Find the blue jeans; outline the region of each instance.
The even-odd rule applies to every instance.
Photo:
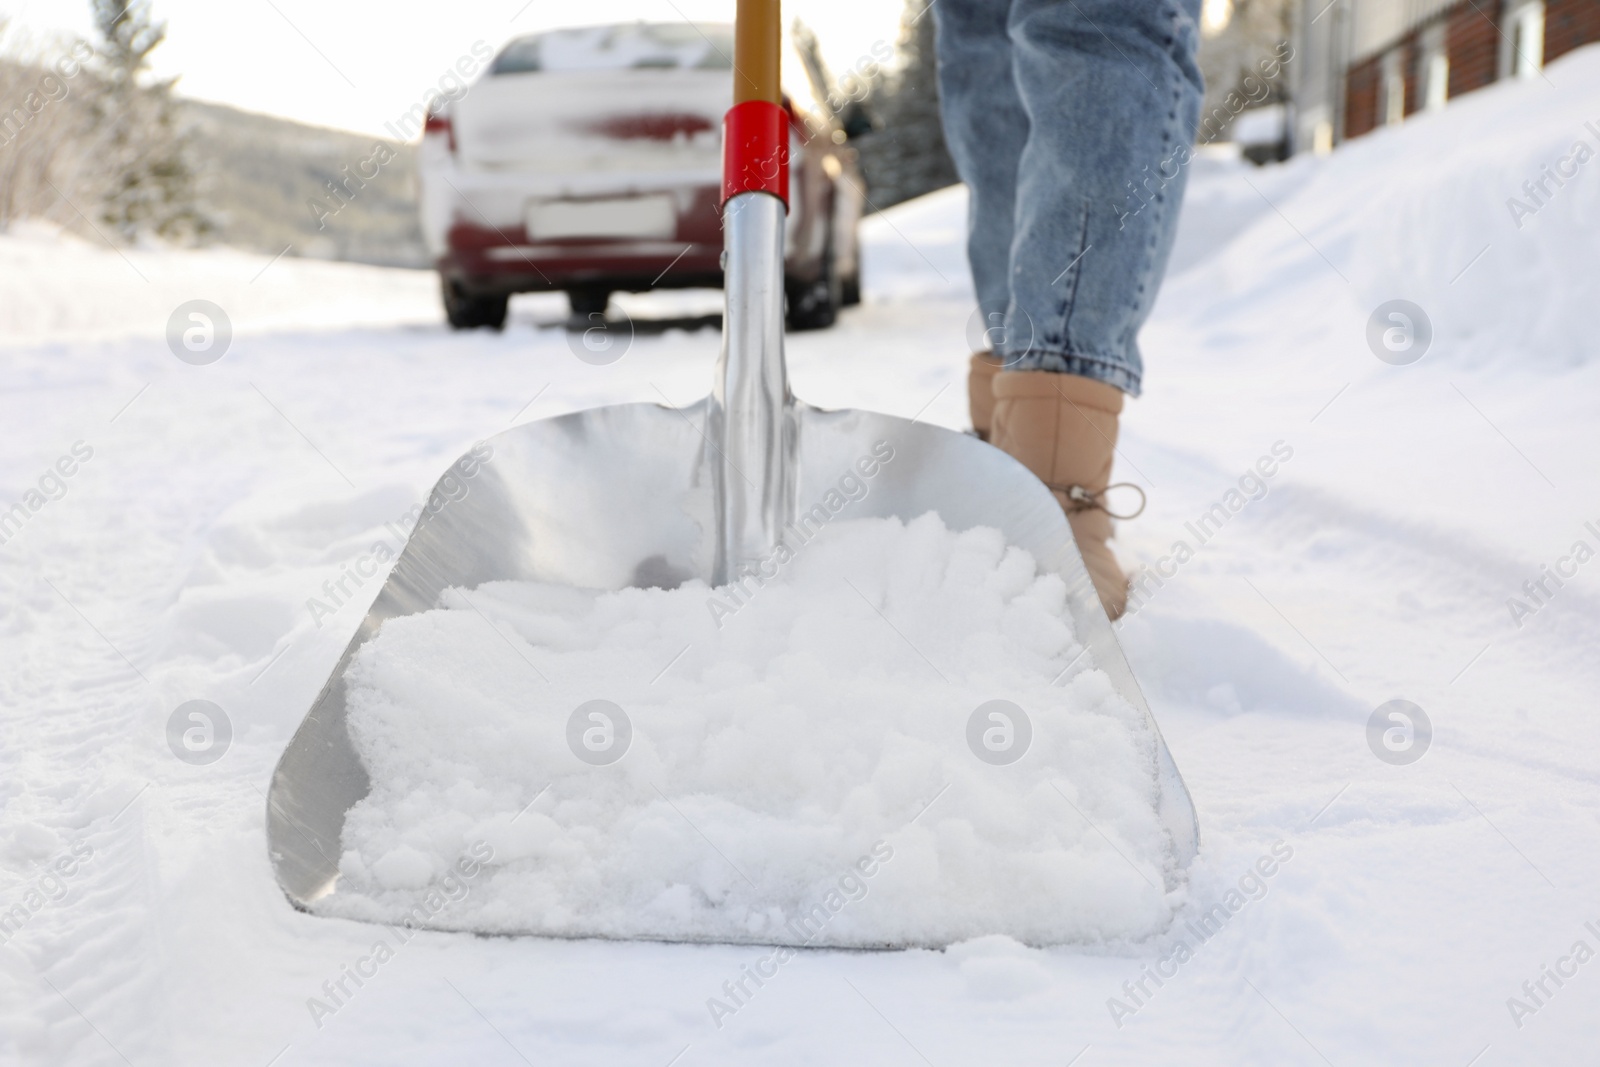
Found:
[[[1067,372],[1099,380],[1138,396],[1143,368],[1136,335],[1149,314],[1170,251],[1197,126],[1203,81],[1195,62],[1200,0],[939,0],[932,7],[936,19],[942,118],[951,155],[970,192],[968,254],[987,335],[1009,369]]]

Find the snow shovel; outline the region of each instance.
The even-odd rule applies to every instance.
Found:
[[[738,0],[734,103],[724,122],[725,317],[712,395],[682,410],[649,403],[614,405],[523,424],[488,439],[492,460],[479,464],[470,493],[455,500],[453,471],[432,492],[427,520],[418,523],[373,604],[278,764],[268,795],[267,845],[276,877],[292,903],[304,909],[336,888],[346,814],[369,793],[370,779],[347,730],[346,673],[357,653],[391,619],[436,608],[445,590],[510,579],[602,590],[638,587],[673,588],[695,577],[721,587],[773,553],[796,514],[797,500],[815,499],[878,441],[892,441],[895,459],[876,475],[871,493],[853,504],[852,518],[915,518],[934,510],[951,531],[991,526],[1064,580],[1077,637],[1123,698],[1144,717],[1155,742],[1151,756],[1152,803],[1169,840],[1164,870],[1170,888],[1196,853],[1199,834],[1193,805],[1101,606],[1062,510],[1049,490],[1017,461],[973,436],[867,410],[821,410],[795,400],[788,386],[784,354],[784,246],[790,118],[780,101],[778,0]]]

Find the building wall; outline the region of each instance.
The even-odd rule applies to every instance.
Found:
[[[1360,0],[1352,4],[1351,47],[1350,55],[1353,62],[1358,62],[1389,49],[1391,43],[1423,23],[1433,21],[1440,13],[1456,4],[1460,0]]]
[[[1343,137],[1348,138],[1361,136],[1373,130],[1378,124],[1382,79],[1382,55],[1368,58],[1349,68],[1346,74],[1346,102]]]
[[[1548,63],[1561,55],[1582,45],[1600,40],[1600,0],[1546,0],[1545,41],[1544,62]]]
[[[1296,60],[1289,65],[1294,116],[1294,149],[1301,152],[1313,147],[1315,129],[1331,125],[1334,141],[1368,134],[1382,122],[1384,57],[1399,48],[1406,91],[1405,113],[1409,115],[1425,106],[1426,81],[1419,67],[1424,34],[1434,27],[1443,26],[1444,48],[1449,61],[1448,98],[1453,99],[1492,84],[1503,76],[1509,47],[1503,22],[1512,0],[1334,0],[1297,0],[1294,10]],[[1583,45],[1600,42],[1600,0],[1545,0],[1544,59],[1546,64]]]
[[[1452,99],[1491,84],[1501,76],[1504,31],[1501,24],[1505,0],[1461,0],[1441,13],[1445,26],[1446,50],[1450,65],[1448,96]],[[1345,79],[1345,113],[1343,135],[1346,139],[1369,133],[1381,123],[1383,57],[1396,49],[1401,50],[1406,89],[1405,113],[1409,115],[1424,106],[1424,87],[1418,69],[1419,39],[1425,25],[1418,25],[1347,69]],[[1546,0],[1543,61],[1547,63],[1584,44],[1600,41],[1600,0]],[[1394,0],[1374,0],[1381,5]]]
[[[1447,16],[1446,46],[1450,64],[1448,97],[1453,98],[1491,84],[1497,79],[1501,39],[1499,24],[1502,4],[1497,0],[1458,4]],[[1595,0],[1579,0],[1599,7]]]

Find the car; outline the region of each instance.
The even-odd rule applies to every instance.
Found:
[[[733,27],[727,24],[639,22],[543,32],[510,40],[463,94],[437,103],[428,115],[419,152],[422,231],[439,276],[447,319],[453,328],[503,327],[511,294],[565,290],[575,321],[604,314],[612,292],[721,285],[721,119],[733,101]],[[789,329],[821,328],[833,324],[838,309],[861,299],[857,227],[866,195],[851,135],[812,70],[791,49],[785,58],[784,105],[790,116],[790,199],[786,227],[785,283]]]

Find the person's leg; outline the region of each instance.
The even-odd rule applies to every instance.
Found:
[[[1105,504],[1124,393],[1138,394],[1143,371],[1136,336],[1149,312],[1170,250],[1198,115],[1202,81],[1194,61],[1199,0],[1012,0],[1009,27],[1016,81],[1029,123],[1029,138],[1019,160],[1010,273],[1011,297],[1003,355],[1009,368],[993,378],[992,442],[1018,459],[1054,490],[1068,517],[1089,577],[1111,619],[1125,611],[1128,584],[1109,545],[1114,529]]]
[[[937,30],[938,78],[942,124],[950,154],[969,192],[968,255],[985,330],[998,339],[1011,298],[1010,274],[1018,163],[1030,130],[1014,76],[1012,43],[1008,33],[1009,0],[941,0],[931,6]]]
[[[978,437],[988,440],[992,412],[991,381],[999,366],[992,352],[1004,340],[1004,325],[1011,300],[1010,273],[1017,167],[1028,133],[1028,122],[1013,75],[1012,47],[1008,32],[1009,0],[941,0],[931,8],[936,22],[941,118],[951,156],[969,192],[968,256],[978,300],[982,339],[970,363],[968,382],[970,415]]]
[[[1016,84],[1029,122],[1027,142],[1018,161],[1006,356],[1012,369],[1063,372],[1090,377],[1137,396],[1143,371],[1136,337],[1153,304],[1171,246],[1196,131],[1202,82],[1195,60],[1199,0],[1012,0],[1008,26]]]

